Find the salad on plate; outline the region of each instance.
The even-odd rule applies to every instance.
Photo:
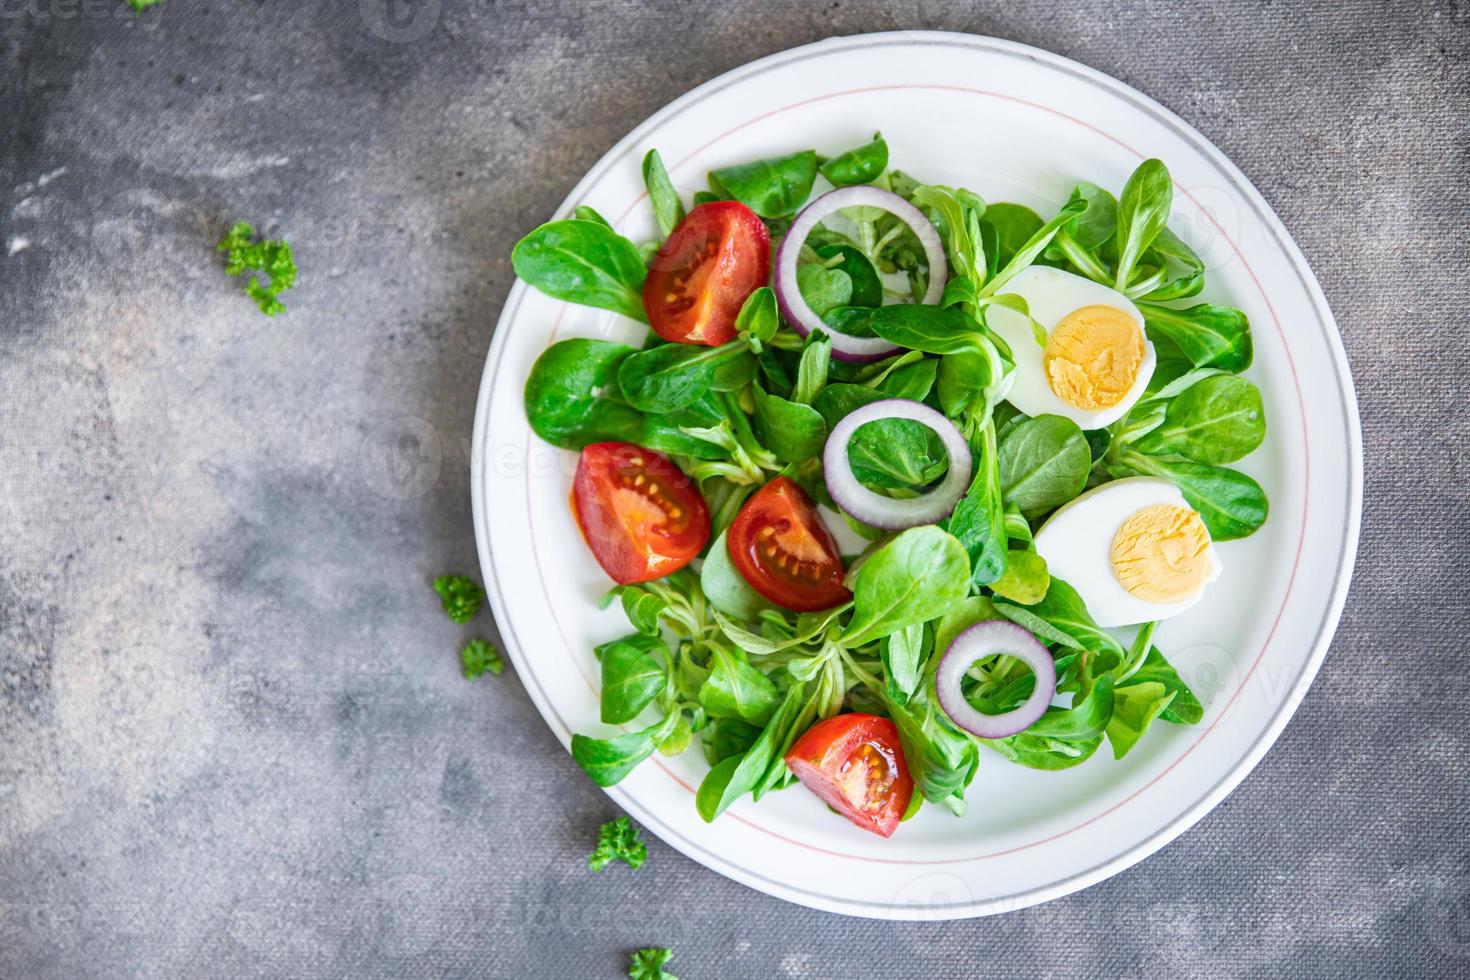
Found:
[[[1155,724],[1195,725],[1204,708],[1153,639],[1157,625],[1197,604],[1223,570],[1216,543],[1249,536],[1267,519],[1267,496],[1252,478],[1226,466],[1255,450],[1266,435],[1261,393],[1241,373],[1252,363],[1251,327],[1241,310],[1197,301],[1206,270],[1195,250],[1167,227],[1174,186],[1162,161],[1145,160],[1118,192],[1081,182],[1051,217],[889,168],[889,146],[878,136],[830,159],[809,150],[714,170],[686,207],[655,150],[642,163],[659,238],[635,244],[589,207],[533,230],[513,250],[516,274],[550,297],[614,311],[651,328],[641,347],[586,337],[556,341],[537,359],[523,401],[532,429],[550,444],[580,453],[572,489],[573,516],[631,626],[628,634],[599,646],[601,731],[575,734],[572,756],[598,785],[613,785],[656,752],[672,756],[697,744],[710,766],[695,795],[699,815],[712,821],[733,803],[800,783],[857,827],[887,837],[926,802],[961,815],[983,751],[1036,770],[1079,766],[1104,746],[1121,760]]]

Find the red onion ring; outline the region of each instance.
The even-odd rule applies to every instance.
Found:
[[[999,621],[984,621],[963,631],[952,642],[941,658],[936,674],[936,687],[939,703],[948,717],[959,727],[980,738],[994,739],[1007,737],[1022,732],[1042,716],[1050,704],[1056,688],[1056,674],[1053,658],[1046,648],[1030,633],[1014,623]],[[976,661],[985,657],[1002,654],[1017,658],[1031,667],[1036,679],[1035,687],[1030,697],[1018,708],[1000,715],[988,715],[978,710],[964,698],[961,685],[965,674]]]
[[[973,465],[970,449],[963,435],[947,417],[922,403],[905,399],[886,399],[863,406],[842,418],[829,434],[823,453],[824,478],[831,497],[850,515],[863,523],[887,530],[898,530],[939,521],[950,514],[969,486]],[[848,444],[858,428],[869,422],[886,418],[906,419],[918,422],[934,430],[945,447],[949,463],[946,477],[937,487],[918,497],[903,499],[887,497],[864,487],[853,473],[848,455]]]
[[[877,337],[856,337],[839,332],[824,322],[802,296],[797,283],[797,269],[802,246],[811,232],[820,222],[841,209],[859,206],[875,207],[894,215],[913,230],[924,250],[929,270],[929,282],[922,304],[935,305],[941,300],[948,273],[944,246],[938,231],[919,209],[895,193],[874,186],[862,185],[841,188],[830,192],[815,200],[798,214],[780,244],[775,261],[774,289],[782,317],[803,337],[818,328],[832,338],[832,357],[848,362],[863,363],[887,357],[901,348]]]

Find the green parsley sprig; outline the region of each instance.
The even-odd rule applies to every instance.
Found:
[[[676,976],[664,970],[663,966],[672,956],[672,950],[667,948],[643,948],[633,954],[628,973],[630,980],[679,980]]]
[[[485,598],[485,593],[481,587],[468,577],[460,575],[446,575],[434,579],[433,587],[440,597],[445,612],[453,622],[463,625],[471,620],[479,610]]]
[[[264,315],[273,316],[285,311],[285,307],[278,299],[279,294],[293,286],[297,275],[297,270],[289,244],[280,240],[251,241],[257,232],[248,222],[237,222],[217,245],[217,250],[227,252],[226,273],[235,277],[248,269],[268,275],[269,283],[262,283],[259,275],[252,275],[246,286],[246,293],[255,300]]]
[[[631,824],[631,820],[625,816],[603,824],[600,830],[597,848],[588,857],[588,868],[598,873],[615,860],[622,860],[635,870],[641,867],[647,858],[647,846],[640,838],[640,831]]]
[[[503,672],[504,664],[501,655],[494,645],[482,639],[471,639],[461,651],[462,670],[465,678],[472,680],[479,678],[487,671],[498,676]]]

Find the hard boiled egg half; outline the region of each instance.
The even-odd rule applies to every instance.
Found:
[[[1014,277],[998,292],[1024,298],[1031,316],[1047,334],[1044,349],[1026,315],[994,304],[985,309],[987,324],[1009,344],[1015,361],[1014,381],[1005,399],[1026,415],[1056,414],[1071,419],[1084,429],[1103,428],[1125,415],[1142,395],[1156,364],[1156,353],[1144,332],[1144,320],[1135,303],[1118,291],[1069,272],[1042,266],[1031,266]]]
[[[1074,587],[1099,626],[1112,627],[1165,619],[1185,611],[1199,600],[1208,584],[1219,577],[1222,569],[1206,526],[1173,483],[1156,477],[1123,478],[1092,489],[1059,508],[1035,535],[1034,544],[1051,574]]]

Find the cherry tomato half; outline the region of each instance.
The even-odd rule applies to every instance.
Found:
[[[857,826],[885,837],[891,836],[911,803],[914,786],[901,748],[897,728],[891,720],[870,714],[851,713],[838,715],[817,723],[798,739],[784,758],[790,769],[807,788]]]
[[[706,504],[693,482],[664,456],[629,443],[609,442],[588,445],[582,451],[575,476],[572,498],[574,511],[583,535],[600,566],[620,585],[634,584],[670,574],[689,563],[704,547],[710,535],[710,521]]]
[[[770,273],[770,235],[763,221],[745,205],[732,201],[716,201],[695,207],[668,237],[654,257],[644,286],[643,303],[653,330],[667,341],[718,347],[734,338],[736,318],[745,300],[755,289],[766,284]]]
[[[787,609],[800,612],[828,609],[851,599],[851,593],[843,586],[844,570],[838,547],[805,492],[789,478],[782,476],[771,481],[746,502],[729,528],[727,542],[730,559],[746,580],[764,598]]]

